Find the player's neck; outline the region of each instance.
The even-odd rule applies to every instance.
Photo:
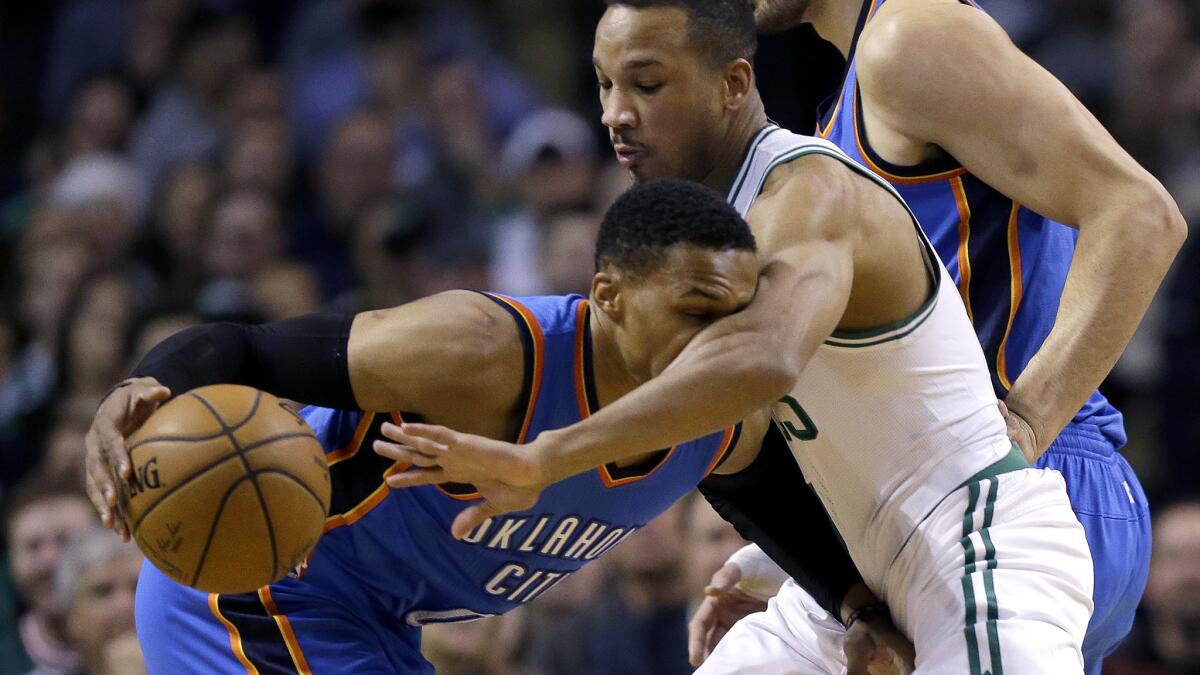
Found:
[[[813,0],[803,15],[803,23],[810,23],[819,35],[836,46],[844,58],[848,57],[853,42],[855,29],[862,9],[863,0]]]
[[[723,194],[728,191],[743,163],[752,140],[769,121],[760,96],[756,90],[751,94],[751,99],[731,123],[729,133],[724,135],[725,141],[717,150],[712,167],[708,174],[697,181]]]
[[[648,378],[640,378],[631,370],[623,357],[613,336],[611,328],[601,313],[593,309],[589,314],[589,326],[592,348],[592,375],[594,380],[598,402],[602,408],[641,385]]]

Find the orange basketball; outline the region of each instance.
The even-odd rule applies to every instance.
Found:
[[[248,592],[275,581],[302,563],[321,535],[330,500],[330,479],[323,448],[306,423],[274,396],[248,387],[233,385],[215,385],[196,389],[166,402],[127,441],[135,473],[121,502],[127,525],[139,548],[159,569],[178,582],[207,592],[228,593]]]

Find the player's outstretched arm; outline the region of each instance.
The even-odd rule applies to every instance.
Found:
[[[1079,229],[1079,239],[1053,330],[1007,394],[1008,409],[1026,423],[1034,439],[1025,439],[1031,460],[1042,453],[1110,371],[1134,332],[1186,235],[1186,223],[1166,190],[1128,155],[1065,86],[1021,52],[987,14],[957,3],[890,3],[865,30],[858,47],[858,70],[868,128],[939,147],[987,184],[1034,211]]]
[[[754,301],[743,311],[716,321],[698,334],[663,373],[581,422],[559,430],[546,431],[522,448],[437,426],[407,425],[392,438],[403,446],[396,449],[426,464],[432,479],[413,471],[393,478],[393,487],[405,487],[443,480],[470,482],[483,474],[514,488],[542,487],[590,468],[712,433],[770,405],[791,390],[806,362],[848,312],[856,254],[864,229],[864,203],[904,219],[904,239],[918,256],[920,247],[904,209],[888,193],[834,159],[817,157],[798,160],[774,173],[748,218],[759,244],[760,260],[766,260]],[[464,512],[479,520],[497,513],[485,500]],[[892,249],[888,253],[903,266],[913,261]],[[914,297],[909,313],[925,299],[925,286]],[[917,271],[922,284],[928,282],[922,265]],[[888,299],[889,308],[905,307]],[[903,318],[898,315],[872,325]]]
[[[521,388],[520,378],[510,376],[521,371],[523,355],[514,323],[504,310],[481,294],[452,291],[395,308],[351,315],[319,314],[254,326],[225,323],[197,326],[178,333],[154,348],[134,369],[134,377],[113,390],[100,405],[86,438],[88,491],[105,525],[127,534],[115,514],[118,484],[129,479],[131,468],[124,442],[166,398],[204,385],[227,383],[251,386],[290,399],[326,407],[378,411],[406,410],[453,421],[461,410],[470,411],[469,428],[480,433],[504,437]]]

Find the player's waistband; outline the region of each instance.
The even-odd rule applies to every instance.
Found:
[[[986,479],[996,477],[1002,474],[1023,469],[1030,468],[1030,465],[1021,449],[1016,443],[1012,441],[1009,453],[999,460],[981,470],[967,479],[956,488],[956,490],[973,483],[979,482]]]

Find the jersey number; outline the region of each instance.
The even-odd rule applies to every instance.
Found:
[[[790,395],[782,398],[780,402],[788,405],[795,417],[795,421],[783,418],[777,418],[776,421],[784,435],[786,440],[810,441],[817,438],[819,431],[811,418],[796,399]]]

